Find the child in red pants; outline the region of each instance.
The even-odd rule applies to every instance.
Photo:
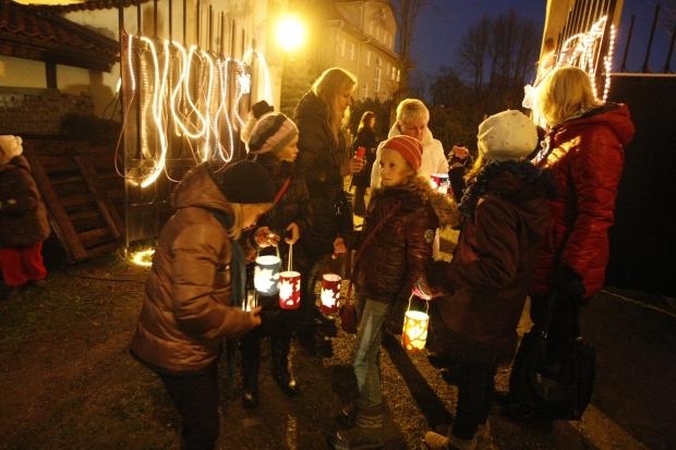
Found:
[[[16,296],[28,284],[41,282],[47,275],[42,256],[42,243],[48,237],[50,229],[45,206],[31,173],[30,165],[23,155],[22,141],[20,137],[8,135],[0,135],[0,263],[5,287],[0,295],[4,300]]]

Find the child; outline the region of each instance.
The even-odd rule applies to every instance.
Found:
[[[50,231],[46,209],[31,173],[30,165],[23,155],[22,139],[18,136],[0,135],[0,262],[5,288],[1,295],[1,299],[10,299],[19,295],[21,289],[30,284],[42,285],[47,274],[41,251],[43,242],[49,235]]]
[[[494,389],[493,382],[498,363],[511,359],[516,341],[516,327],[524,305],[527,290],[535,259],[535,251],[549,223],[547,196],[554,191],[550,179],[524,158],[534,150],[538,140],[536,128],[530,119],[518,111],[508,110],[485,119],[478,127],[479,158],[468,175],[468,185],[460,205],[463,220],[458,243],[451,262],[436,261],[424,270],[429,287],[423,285],[422,292],[447,293],[436,301],[440,317],[433,317],[435,351],[449,355],[449,360],[457,361],[452,368],[458,389],[457,409],[454,423],[446,436],[435,432],[426,432],[425,441],[430,449],[465,449],[488,448],[490,441],[487,419]]]
[[[130,351],[134,357],[158,375],[182,418],[181,448],[215,449],[220,430],[219,405],[218,358],[222,350],[223,338],[240,336],[261,324],[260,307],[246,311],[232,302],[243,297],[245,257],[243,249],[237,244],[243,231],[254,226],[259,217],[271,208],[275,193],[273,184],[266,170],[254,161],[240,161],[229,165],[219,173],[206,162],[192,168],[173,191],[172,202],[177,210],[163,227],[157,242],[151,270],[146,281],[145,296]]]
[[[384,409],[378,360],[385,320],[396,302],[406,302],[411,294],[412,288],[432,254],[432,244],[436,229],[440,223],[451,223],[453,208],[450,198],[433,190],[428,180],[417,174],[421,166],[422,148],[420,140],[404,135],[398,135],[387,140],[382,146],[379,160],[381,179],[380,188],[375,189],[368,208],[363,235],[364,240],[358,254],[352,279],[357,291],[357,308],[360,320],[356,340],[353,366],[357,384],[358,398],[355,411],[343,413],[346,417],[354,417],[354,423],[348,419],[346,424],[349,428],[338,430],[331,438],[336,449],[377,448],[383,445],[383,429]]]
[[[299,151],[297,147],[299,132],[292,119],[281,113],[276,113],[264,100],[252,106],[252,116],[249,120],[242,136],[250,155],[255,155],[255,160],[269,172],[277,193],[275,206],[259,220],[259,224],[277,236],[287,236],[278,245],[282,259],[288,261],[289,249],[310,226],[309,195],[306,185],[303,179],[295,175],[294,164]],[[258,406],[258,376],[260,365],[260,343],[262,336],[270,336],[273,377],[284,393],[290,397],[299,393],[299,386],[290,368],[289,357],[291,337],[292,314],[280,314],[279,295],[265,297],[259,296],[259,302],[263,307],[263,316],[269,315],[278,318],[267,330],[259,329],[253,330],[241,339],[243,383],[242,405],[247,408],[254,408]]]

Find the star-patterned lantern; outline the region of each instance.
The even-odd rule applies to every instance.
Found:
[[[441,173],[437,173],[432,175],[430,181],[432,187],[440,193],[447,194],[450,184],[448,174]]]
[[[414,310],[410,309],[413,296],[409,297],[409,304],[404,319],[402,337],[403,346],[408,350],[421,350],[425,348],[428,331],[429,321],[429,314],[426,312]]]
[[[275,295],[279,292],[279,288],[278,284],[281,266],[281,258],[277,255],[262,255],[255,258],[254,279],[254,286],[257,292],[262,295],[267,296]]]
[[[323,314],[335,314],[338,310],[338,302],[340,298],[341,282],[341,278],[338,274],[329,273],[323,275],[322,279],[321,296],[321,304],[320,309]]]

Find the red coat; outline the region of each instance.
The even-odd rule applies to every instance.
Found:
[[[550,202],[552,222],[545,241],[539,252],[531,290],[531,294],[540,295],[547,293],[554,283],[557,274],[555,270],[557,255],[561,251],[561,261],[581,277],[585,289],[584,298],[589,297],[602,287],[609,256],[609,242],[608,231],[614,221],[615,200],[624,164],[624,148],[634,136],[634,128],[627,105],[608,104],[591,111],[581,117],[567,121],[555,127],[548,133],[543,151],[536,156],[536,164],[552,169],[559,195]]]

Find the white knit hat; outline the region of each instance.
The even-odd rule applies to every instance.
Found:
[[[21,137],[16,136],[12,135],[0,135],[0,164],[5,164],[15,157],[23,153],[22,141]]]
[[[533,122],[524,114],[516,110],[507,110],[491,116],[484,120],[478,127],[478,149],[486,158],[498,161],[517,160],[527,156],[535,150],[538,140],[537,128]]]

